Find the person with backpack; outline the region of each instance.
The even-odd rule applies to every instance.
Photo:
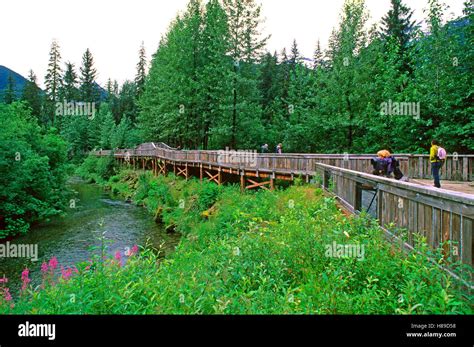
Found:
[[[276,148],[275,151],[277,154],[282,154],[282,145],[283,144],[279,143]]]
[[[446,150],[442,148],[437,140],[433,140],[431,143],[430,154],[430,158],[432,175],[434,179],[434,186],[437,188],[441,188],[440,179],[440,171],[446,159],[447,155]]]
[[[391,164],[391,161],[386,159],[390,156],[389,152],[385,150],[382,150],[377,153],[377,158],[371,160],[372,165],[374,169],[372,173],[375,175],[380,176],[387,176],[389,169],[389,164]]]
[[[261,153],[263,154],[268,153],[269,149],[269,148],[268,144],[265,144],[261,146]]]
[[[372,173],[379,176],[385,176],[389,178],[394,174],[394,177],[396,180],[407,181],[409,180],[405,177],[400,169],[400,165],[398,160],[387,150],[382,150],[377,153],[377,158],[371,160],[372,165],[374,169]]]

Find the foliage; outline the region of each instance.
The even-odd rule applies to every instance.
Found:
[[[472,6],[466,3],[465,16],[447,22],[442,18],[446,10],[438,0],[430,0],[426,20],[429,29],[423,33],[420,25],[412,20],[412,11],[402,0],[392,0],[390,9],[379,27],[367,28],[368,11],[363,0],[346,0],[342,9],[340,19],[329,40],[328,48],[323,52],[318,43],[312,65],[301,56],[295,39],[288,56],[285,48],[279,55],[263,52],[266,40],[260,33],[260,9],[253,1],[227,0],[221,5],[211,0],[203,10],[198,0],[189,3],[186,13],[174,20],[153,58],[145,92],[140,99],[139,127],[144,141],[161,141],[184,148],[258,148],[266,142],[273,148],[281,141],[286,152],[367,153],[387,148],[394,152],[426,152],[432,139],[436,138],[451,152],[472,153],[474,147],[471,134],[474,122],[472,110],[472,49],[469,43]],[[387,114],[382,113],[383,105],[390,102],[405,103],[419,107],[419,113]]]
[[[24,103],[14,103],[10,105],[0,104],[0,117],[2,121],[2,130],[0,134],[0,192],[0,238],[25,233],[28,229],[30,224],[60,213],[66,196],[65,183],[67,170],[66,161],[66,144],[57,134],[53,127],[46,133],[42,133],[36,118],[32,116],[29,108]]]
[[[107,158],[92,156],[92,155],[87,157],[81,165],[77,168],[76,173],[88,181],[92,183],[103,183],[107,181],[116,174],[116,165],[114,157],[107,157]]]

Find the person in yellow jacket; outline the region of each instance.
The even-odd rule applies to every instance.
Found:
[[[432,175],[434,179],[434,186],[438,188],[441,188],[440,179],[440,170],[443,164],[443,162],[438,156],[438,150],[440,145],[438,141],[434,139],[431,143],[430,154],[431,169]]]

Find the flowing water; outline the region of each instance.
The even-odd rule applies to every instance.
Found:
[[[37,262],[27,258],[5,257],[0,257],[0,278],[4,276],[8,279],[8,286],[13,293],[17,292],[21,283],[21,271],[27,267],[30,271],[33,286],[39,285],[41,281],[41,264],[55,255],[60,266],[69,267],[89,259],[92,254],[96,254],[101,251],[91,249],[91,247],[100,247],[102,243],[99,239],[104,231],[107,241],[107,252],[112,256],[119,250],[123,257],[126,250],[134,245],[143,246],[147,245],[157,248],[161,245],[166,255],[175,248],[179,240],[179,234],[167,234],[162,226],[156,224],[146,209],[129,204],[113,196],[96,185],[87,184],[79,179],[72,179],[69,183],[69,187],[76,192],[75,207],[68,210],[65,216],[57,217],[46,223],[33,227],[28,234],[9,240],[9,244],[37,246],[38,252]]]

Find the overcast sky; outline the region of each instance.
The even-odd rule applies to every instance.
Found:
[[[178,12],[184,10],[188,0],[8,0],[1,3],[2,13],[0,23],[0,64],[10,68],[26,77],[30,68],[37,74],[41,87],[46,72],[51,42],[54,38],[59,42],[63,61],[72,61],[78,70],[83,52],[89,48],[93,54],[100,84],[104,85],[108,78],[116,79],[121,83],[127,79],[133,79],[138,58],[139,45],[144,41],[149,61],[157,48],[160,38],[166,31],[170,22]],[[269,51],[279,51],[284,47],[290,47],[293,39],[297,40],[302,54],[307,57],[311,57],[319,38],[324,49],[332,29],[337,25],[340,13],[344,0],[261,0],[265,22],[263,26],[264,32],[273,35],[266,46]],[[371,16],[370,23],[378,22],[390,8],[390,0],[365,0]],[[404,0],[415,12],[415,19],[420,20],[425,17],[423,11],[427,6],[428,0]],[[444,0],[451,7],[448,11],[448,18],[462,14],[463,0]]]

